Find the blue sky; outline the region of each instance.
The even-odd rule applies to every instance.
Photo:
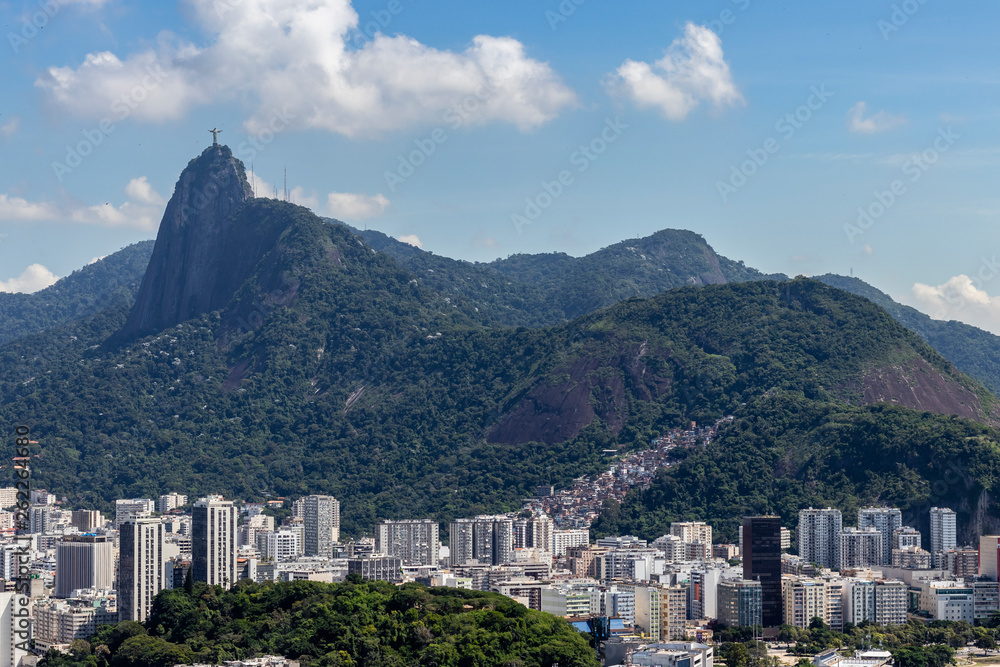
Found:
[[[0,290],[33,290],[131,242],[152,237],[180,170],[212,140],[207,130],[217,125],[237,156],[253,162],[261,191],[280,184],[284,167],[296,201],[360,226],[367,225],[447,256],[484,261],[521,252],[563,251],[577,255],[667,227],[696,230],[720,253],[769,272],[854,274],[923,311],[1000,331],[999,197],[995,182],[1000,159],[1000,81],[994,35],[1000,25],[996,2],[846,0],[838,3],[784,3],[738,0],[609,3],[602,1],[224,0],[143,3],[117,0],[0,1],[5,33],[0,91]],[[79,163],[68,151],[82,147]]]

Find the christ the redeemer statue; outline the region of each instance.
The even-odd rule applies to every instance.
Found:
[[[222,130],[220,130],[216,128],[216,129],[209,130],[213,135],[213,146],[218,146],[217,135],[222,132]]]

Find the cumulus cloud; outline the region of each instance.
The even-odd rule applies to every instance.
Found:
[[[852,133],[871,134],[890,130],[907,122],[904,117],[892,115],[885,111],[880,111],[866,118],[867,105],[865,101],[860,101],[848,111],[848,126]]]
[[[349,136],[372,136],[426,122],[440,122],[449,109],[475,97],[478,109],[472,123],[504,122],[526,131],[555,118],[561,110],[576,103],[576,96],[547,64],[529,58],[522,43],[510,37],[476,36],[463,52],[438,50],[406,36],[377,34],[371,39],[358,39],[359,17],[349,0],[247,0],[221,3],[217,0],[186,0],[198,29],[213,36],[209,44],[200,47],[169,33],[162,33],[153,48],[121,57],[109,52],[91,54],[77,67],[52,67],[36,81],[51,103],[70,113],[98,118],[108,115],[114,104],[136,87],[154,83],[130,113],[140,120],[159,121],[181,118],[194,106],[228,100],[249,100],[255,107],[245,124],[247,131],[258,131],[279,113],[298,128],[318,128]]]
[[[52,285],[59,279],[46,267],[37,263],[29,266],[18,276],[5,281],[0,281],[0,292],[13,293],[31,293]]]
[[[328,194],[327,201],[327,211],[329,215],[335,218],[348,221],[368,219],[380,216],[391,203],[382,193],[372,196],[353,193],[341,193],[333,192]]]
[[[641,108],[657,108],[668,120],[681,121],[704,101],[718,107],[742,104],[744,100],[734,83],[728,65],[725,61],[720,37],[705,27],[688,22],[683,36],[673,42],[662,59],[652,64],[626,60],[608,80],[609,88],[630,99]]]
[[[129,200],[117,207],[110,203],[88,206],[74,202],[63,204],[42,201],[36,202],[0,193],[0,222],[65,222],[113,227],[130,227],[151,231],[156,229],[163,212],[163,198],[148,184],[144,176],[130,181],[125,190]]]
[[[405,235],[398,237],[398,241],[411,245],[419,249],[423,249],[422,242],[417,235]]]
[[[163,197],[156,192],[148,182],[146,176],[141,176],[130,181],[125,190],[130,199],[136,202],[151,205],[165,205]]]
[[[912,305],[935,319],[946,320],[957,320],[973,325],[1000,335],[1000,297],[992,297],[970,277],[963,274],[951,278],[943,284],[935,286],[916,283],[911,290],[914,301]]]
[[[8,138],[14,135],[20,127],[20,118],[15,116],[0,126],[0,133],[4,138]]]

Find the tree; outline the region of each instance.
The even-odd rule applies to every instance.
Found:
[[[976,647],[984,651],[984,657],[990,651],[998,649],[997,643],[991,634],[985,634],[977,639],[975,643]]]

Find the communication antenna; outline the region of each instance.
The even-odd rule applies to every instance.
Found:
[[[251,168],[251,177],[250,181],[252,193],[252,198],[256,198],[255,186],[254,181],[254,164],[252,159]]]
[[[287,185],[287,167],[285,167],[284,172],[284,199],[287,203],[289,200],[289,195]]]

